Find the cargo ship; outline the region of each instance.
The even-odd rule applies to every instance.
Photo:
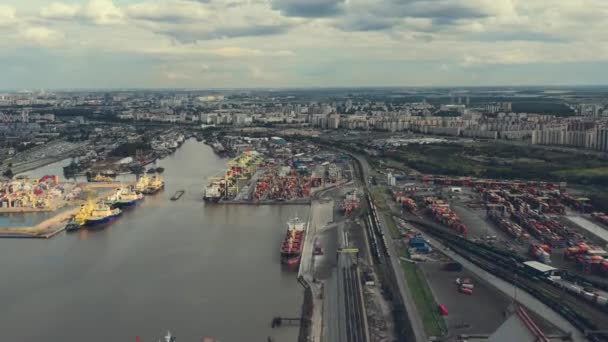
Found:
[[[147,186],[143,192],[145,194],[155,194],[157,193],[164,188],[164,182],[161,177],[156,175],[151,178]]]
[[[121,208],[130,207],[135,205],[144,198],[143,194],[132,190],[128,188],[119,188],[113,195],[109,196],[106,200],[106,204],[110,205],[113,208]]]
[[[285,264],[294,266],[299,264],[303,247],[305,231],[305,223],[296,217],[287,222],[287,230],[280,249],[281,257],[281,262]]]
[[[223,193],[221,185],[217,183],[211,183],[205,188],[204,193],[203,199],[208,202],[218,202],[222,197]]]
[[[98,225],[109,222],[121,215],[122,212],[121,209],[117,208],[112,209],[111,207],[103,203],[98,203],[87,218],[85,220],[85,226],[93,226]]]
[[[143,193],[146,189],[148,185],[150,182],[150,177],[146,176],[147,175],[142,175],[142,176],[138,178],[137,182],[134,187],[134,189],[136,192]]]

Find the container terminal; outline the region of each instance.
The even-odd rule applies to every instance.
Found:
[[[305,224],[299,228],[301,237],[280,246],[289,249],[286,263],[298,266],[297,276],[305,291],[301,333],[316,341],[380,341],[412,336],[415,341],[490,339],[512,319],[532,329],[538,340],[575,340],[584,335],[591,341],[602,341],[601,329],[607,322],[606,239],[602,232],[606,229],[607,215],[595,210],[584,196],[569,191],[565,183],[528,182],[416,174],[392,174],[393,170],[371,169],[365,158],[342,150],[328,151],[313,143],[289,142],[283,138],[229,137],[217,141],[224,148],[217,154],[232,155],[225,170],[204,182],[202,196],[209,204],[311,204],[311,213]],[[61,230],[68,219],[80,228],[94,222],[118,217],[123,209],[118,203],[141,200],[136,195],[151,195],[163,189],[164,183],[159,174],[142,174],[136,182],[129,184],[110,182],[102,172],[88,183],[76,183],[77,190],[64,186],[53,176],[10,187],[11,199],[15,189],[26,189],[48,201],[10,200],[11,206],[36,210],[56,210],[57,192],[64,194],[69,189],[80,195],[63,205],[65,209],[40,227],[10,231],[6,234],[47,237]],[[522,291],[518,302],[513,284]],[[98,192],[94,198],[86,197],[93,188]],[[473,309],[484,313],[474,317],[469,314]]]
[[[482,333],[475,324],[484,323],[465,314],[475,307],[499,303],[502,295],[494,294],[491,301],[478,285],[462,287],[462,275],[480,277],[466,270],[460,272],[462,265],[434,248],[448,248],[455,251],[486,271],[516,284],[559,313],[578,330],[587,332],[589,340],[604,340],[600,329],[608,323],[608,264],[607,241],[600,233],[608,228],[602,220],[604,214],[595,210],[584,196],[572,194],[564,183],[495,180],[431,175],[396,175],[387,170],[372,180],[379,190],[375,199],[384,201],[391,215],[390,224],[393,228],[392,241],[407,251],[404,262],[414,262],[428,281],[440,313],[447,317],[437,320],[447,322],[447,331],[443,336],[453,336],[450,331],[476,331]],[[542,329],[551,332],[547,335],[563,335],[562,327],[536,318]],[[452,290],[471,297],[465,301],[477,303],[472,306],[463,302]],[[500,273],[497,266],[505,270],[517,270],[510,275]],[[457,284],[454,290],[445,289],[445,282]],[[562,299],[555,302],[550,293],[555,294]],[[569,313],[559,308],[566,305]],[[480,301],[472,299],[479,296],[484,298]],[[495,315],[488,311],[486,318]],[[455,275],[449,276],[452,267]]]
[[[82,228],[103,227],[121,215],[122,211],[133,207],[147,195],[156,194],[164,188],[164,182],[160,175],[147,176],[143,175],[134,184],[127,182],[108,182],[94,181],[81,183],[71,182],[59,182],[59,176],[53,175],[48,175],[38,179],[30,179],[26,177],[0,183],[0,213],[11,213],[17,215],[22,215],[27,213],[42,212],[49,213],[46,218],[30,226],[9,226],[0,228],[0,238],[49,238],[64,230],[71,232]]]
[[[407,176],[380,169],[371,169],[361,157],[342,150],[321,151],[320,146],[306,142],[291,143],[281,138],[253,138],[229,136],[211,143],[223,148],[218,154],[235,156],[229,163],[228,169],[208,181],[203,193],[207,201],[221,203],[255,204],[288,203],[304,199],[312,206],[302,246],[298,241],[299,267],[298,277],[305,291],[302,335],[310,340],[355,341],[381,341],[413,336],[414,341],[489,339],[512,321],[531,328],[537,340],[578,340],[587,331],[593,335],[606,321],[603,305],[605,292],[600,275],[583,273],[564,256],[559,262],[548,260],[556,248],[569,246],[556,244],[558,240],[547,232],[532,232],[525,223],[516,221],[517,213],[549,215],[541,221],[553,228],[552,220],[571,229],[570,238],[580,234],[586,241],[595,239],[564,217],[578,207],[590,210],[583,198],[565,192],[565,184],[556,184],[414,174]],[[493,194],[509,188],[513,202],[519,190],[527,209],[503,208]],[[581,239],[574,241],[570,253],[592,250],[594,258],[581,259],[600,260],[595,253],[601,253],[597,243],[582,244]],[[568,290],[567,305],[569,312],[563,313],[549,294]],[[518,301],[513,292],[513,283],[525,291],[526,301]],[[604,215],[590,211],[588,219],[599,225]],[[498,271],[495,265],[507,271],[520,270],[515,279]],[[499,246],[515,256],[507,257],[494,250]],[[476,309],[484,314],[470,316]],[[596,277],[592,283],[581,281]],[[563,190],[552,194],[541,192]]]
[[[342,157],[338,154],[320,154],[317,148],[312,145],[298,148],[288,144],[284,139],[277,137],[269,139],[239,138],[229,137],[225,143],[229,151],[236,151],[237,155],[227,162],[228,168],[214,177],[209,178],[203,190],[203,197],[205,201],[227,204],[308,204],[314,192],[350,179],[349,170]]]

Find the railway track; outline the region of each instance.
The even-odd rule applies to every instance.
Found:
[[[367,336],[365,330],[365,326],[363,314],[363,305],[361,299],[361,290],[359,276],[358,278],[357,266],[353,264],[350,266],[342,267],[342,275],[346,321],[347,341],[358,342],[367,342]]]
[[[522,263],[524,259],[508,252],[489,246],[472,242],[448,231],[437,227],[421,220],[409,220],[427,227],[427,233],[442,241],[442,243],[470,261],[487,271],[513,284],[534,296],[561,315],[587,336],[590,341],[604,342],[608,340],[608,335],[589,333],[608,326],[608,316],[605,310],[565,291],[548,280],[528,273]]]

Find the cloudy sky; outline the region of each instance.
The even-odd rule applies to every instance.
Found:
[[[3,0],[0,5],[0,89],[40,88],[193,87],[199,88],[240,87],[361,86],[420,86],[608,84],[608,0],[68,0],[61,2],[42,0]]]

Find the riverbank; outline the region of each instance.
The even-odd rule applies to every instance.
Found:
[[[200,341],[203,336],[213,336],[220,341],[267,341],[269,337],[274,341],[297,341],[298,326],[284,326],[272,329],[269,323],[275,316],[298,317],[303,300],[301,287],[294,272],[283,268],[278,250],[284,237],[286,222],[297,214],[303,218],[308,216],[308,206],[278,205],[255,206],[206,205],[202,201],[201,182],[226,167],[226,160],[217,157],[209,147],[192,139],[184,144],[176,153],[158,162],[164,169],[165,191],[145,198],[133,210],[126,210],[121,217],[102,229],[85,229],[70,233],[60,232],[51,239],[0,239],[0,264],[3,280],[0,284],[0,298],[4,306],[0,313],[4,338],[13,341],[86,341],[96,342],[121,341],[136,334],[143,341],[154,341],[169,328],[182,341]],[[40,221],[14,220],[10,222],[19,226],[30,226]],[[36,174],[52,174],[62,171],[58,164],[54,169],[37,170]],[[186,191],[179,201],[170,201],[170,197],[181,188]],[[23,329],[24,321],[41,323],[30,329]],[[67,318],[83,312],[77,324]],[[157,307],[154,315],[141,315]]]
[[[57,211],[63,208],[67,205],[72,208],[57,213],[56,215],[32,226],[10,227],[0,227],[0,238],[38,238],[47,239],[52,237],[63,231],[67,223],[71,217],[77,214],[80,208],[81,201],[77,201],[69,205],[67,204],[61,207],[52,210],[48,209],[28,208],[1,208],[7,210],[14,209],[14,211],[0,211],[0,213],[21,213],[25,214],[29,212],[42,212]],[[106,196],[117,187],[124,186],[126,183],[79,183],[78,186],[85,190],[95,190],[102,189],[91,200],[95,201]]]
[[[64,230],[68,220],[80,210],[78,206],[62,212],[36,225],[28,227],[6,227],[0,228],[0,238],[40,238],[47,239],[52,237]]]
[[[219,204],[242,205],[310,205],[311,201],[310,197],[305,199],[297,199],[285,201],[271,200],[261,200],[257,201],[245,200],[221,200],[217,203]]]

